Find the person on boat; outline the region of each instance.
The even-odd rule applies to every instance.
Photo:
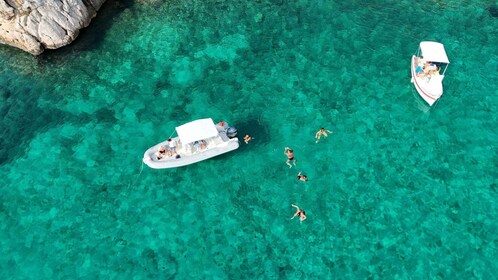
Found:
[[[199,149],[205,149],[207,146],[207,144],[205,140],[199,140],[201,141],[196,141],[193,143],[193,147]]]
[[[415,71],[417,76],[419,76],[423,74],[424,74],[424,68],[425,62],[423,60],[419,60],[417,67]]]
[[[287,159],[286,164],[290,167],[288,168],[292,168],[292,164],[291,166],[290,162],[293,161],[293,164],[296,165],[296,160],[293,153],[293,150],[288,147],[285,147],[284,152],[284,153],[287,157]]]
[[[433,71],[437,69],[437,66],[433,63],[429,61],[426,61],[423,69],[425,74],[425,76],[430,77],[432,75]]]
[[[422,73],[423,75],[423,66],[419,65],[418,65],[415,71],[417,76],[421,75]]]
[[[294,215],[293,215],[291,219],[296,218],[294,217],[299,216],[300,221],[302,224],[302,220],[303,221],[307,218],[305,214],[305,211],[300,209],[299,207],[293,204],[291,204],[292,206],[293,207],[297,209],[297,210]]]
[[[432,63],[431,62],[427,68],[428,71],[433,71],[437,69],[437,66],[434,64]]]
[[[165,146],[160,146],[160,147],[157,153],[157,159],[159,160],[165,157],[166,155],[166,150]]]
[[[248,144],[250,140],[254,139],[254,138],[250,136],[247,134],[246,134],[244,138],[244,142],[247,144]]]
[[[436,66],[435,70],[431,70],[429,71],[429,75],[433,76],[438,75],[439,75],[440,67],[438,66]]]
[[[173,153],[176,153],[176,141],[170,138],[168,140],[168,146],[169,150]]]
[[[315,136],[316,140],[317,138],[316,143],[318,143],[322,135],[325,137],[328,137],[327,131],[329,133],[333,133],[332,131],[328,130],[327,130],[322,127],[316,134]]]
[[[302,181],[305,182],[308,180],[307,176],[303,174],[302,175],[302,171],[300,171],[297,176],[297,179]]]
[[[207,144],[205,140],[201,140],[200,143],[200,149],[205,149],[207,146]]]

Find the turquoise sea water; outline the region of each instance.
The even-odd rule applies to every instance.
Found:
[[[35,57],[12,48],[0,46],[0,182],[0,278],[5,279],[413,279],[493,279],[498,273],[498,173],[497,132],[498,9],[495,1],[209,1],[108,1],[88,28],[70,46]],[[242,137],[247,133],[256,138],[233,152],[198,164],[171,170],[154,170],[140,164],[144,150],[168,137],[177,125],[206,116],[235,125]],[[451,62],[444,81],[445,93],[435,107],[424,106],[410,81],[410,58],[422,40],[434,40],[444,43]],[[286,145],[294,149],[298,166],[288,169],[283,152]],[[309,218],[301,224],[293,216],[292,202],[305,210]],[[314,142],[314,134],[322,126],[335,132],[318,144]],[[306,184],[295,179],[300,170],[310,178]]]

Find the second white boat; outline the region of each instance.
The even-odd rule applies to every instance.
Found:
[[[417,53],[412,56],[411,65],[411,74],[412,78],[411,80],[420,96],[431,106],[443,95],[443,89],[442,80],[444,79],[446,70],[449,63],[450,63],[446,54],[443,44],[436,42],[425,41],[420,43]]]

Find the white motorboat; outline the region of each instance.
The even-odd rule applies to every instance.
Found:
[[[234,127],[230,127],[226,122],[221,122],[215,125],[211,118],[206,118],[193,121],[176,127],[176,131],[178,136],[164,141],[150,148],[144,153],[143,162],[150,167],[155,169],[172,168],[188,165],[235,150],[239,147],[239,141],[237,137],[237,131]]]
[[[420,43],[417,53],[412,56],[411,73],[412,78],[411,80],[420,96],[431,106],[443,95],[443,87],[442,83],[449,61],[444,48],[444,45],[437,42],[425,41]]]

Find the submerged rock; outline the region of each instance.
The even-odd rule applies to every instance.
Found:
[[[489,12],[492,17],[497,18],[498,18],[498,5],[494,5],[496,6],[490,6],[488,9]]]
[[[0,0],[0,43],[10,45],[21,49],[35,55],[42,53],[46,49],[55,49],[66,45],[72,42],[79,34],[79,30],[87,26],[105,0]]]

